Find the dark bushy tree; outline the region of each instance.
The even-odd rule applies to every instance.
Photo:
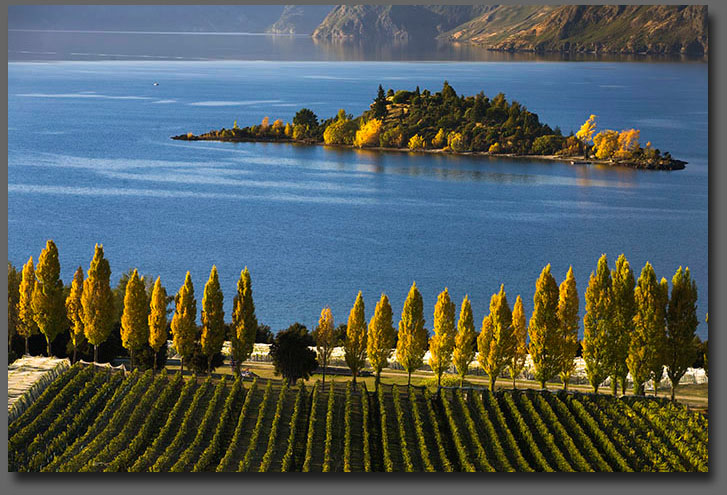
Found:
[[[274,366],[276,374],[280,374],[292,384],[301,378],[305,379],[309,378],[318,365],[315,351],[309,348],[315,345],[313,338],[305,326],[296,322],[287,329],[279,332],[271,346],[270,353]]]

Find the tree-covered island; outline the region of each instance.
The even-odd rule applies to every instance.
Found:
[[[312,110],[305,108],[298,111],[291,123],[264,118],[261,124],[240,128],[236,121],[231,129],[224,128],[197,135],[190,133],[171,137],[178,140],[252,141],[290,142],[386,150],[406,150],[416,152],[439,152],[523,157],[527,156],[578,163],[593,163],[625,166],[642,169],[671,170],[683,169],[686,162],[672,158],[669,152],[662,153],[648,142],[642,147],[639,142],[640,131],[635,129],[618,131],[606,129],[596,132],[596,115],[591,115],[576,134],[564,135],[558,127],[554,129],[540,121],[538,116],[516,101],[508,102],[501,92],[491,99],[482,92],[474,96],[458,95],[446,80],[441,91],[435,93],[417,88],[413,91],[389,89],[387,93],[381,85],[369,109],[356,117],[341,109],[335,117],[320,121]]]

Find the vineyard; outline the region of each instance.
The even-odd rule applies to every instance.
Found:
[[[601,396],[527,391],[483,391],[443,389],[439,395],[424,388],[383,385],[373,392],[347,382],[294,386],[275,380],[238,381],[203,378],[184,380],[180,375],[148,372],[112,373],[89,366],[75,365],[55,379],[35,401],[9,425],[9,471],[113,472],[118,471],[187,472],[192,471],[302,471],[307,472],[398,471],[708,471],[708,421],[705,416],[663,399]]]

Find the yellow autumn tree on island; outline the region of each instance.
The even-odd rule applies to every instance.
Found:
[[[382,126],[382,121],[379,119],[371,119],[360,127],[360,129],[356,132],[355,137],[352,145],[359,148],[377,146],[379,143],[379,137]]]
[[[584,123],[576,134],[576,138],[581,141],[584,146],[584,151],[586,160],[588,157],[588,147],[592,140],[596,127],[596,122],[597,116],[592,114]]]
[[[426,148],[426,143],[423,137],[422,138],[419,134],[415,134],[415,135],[411,137],[408,143],[408,148],[411,150],[422,150]]]

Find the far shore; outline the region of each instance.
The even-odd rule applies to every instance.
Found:
[[[669,168],[645,167],[633,162],[593,159],[582,156],[534,155],[507,153],[491,153],[484,151],[467,151],[459,152],[446,149],[421,149],[413,150],[406,148],[384,147],[373,147],[357,148],[352,145],[336,144],[327,144],[310,140],[297,140],[286,138],[267,139],[263,138],[213,138],[202,135],[190,135],[184,134],[170,137],[175,140],[196,141],[239,142],[252,142],[322,146],[330,148],[384,152],[413,153],[423,153],[495,158],[524,159],[561,162],[576,165],[598,165],[612,167],[624,167],[645,170],[665,170],[669,171],[684,169],[687,162],[673,159]]]

